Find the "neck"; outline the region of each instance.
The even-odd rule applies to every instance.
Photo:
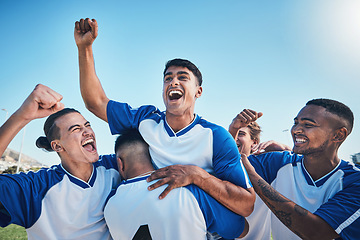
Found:
[[[314,154],[304,155],[304,165],[306,169],[314,181],[316,181],[330,172],[339,164],[340,160],[337,154],[337,151],[331,153],[327,152],[328,153]]]
[[[172,129],[175,133],[186,127],[195,119],[195,115],[193,112],[189,114],[179,115],[172,114],[168,112],[166,112],[166,120],[168,124]]]
[[[65,161],[62,161],[61,163],[65,170],[74,176],[86,182],[88,182],[89,181],[93,171],[93,164],[91,163],[80,163],[82,164],[75,163],[69,164]]]
[[[144,176],[154,171],[154,169],[152,165],[146,165],[148,166],[143,166],[140,168],[136,168],[128,170],[126,172],[125,180],[137,177]]]

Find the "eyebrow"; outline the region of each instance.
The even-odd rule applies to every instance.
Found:
[[[309,121],[316,124],[316,121],[312,120],[314,119],[306,118],[302,118],[299,120],[304,121]],[[295,116],[294,120],[298,120],[297,116],[296,118]]]
[[[71,125],[68,129],[68,131],[70,131],[75,127],[80,127],[80,125],[78,124],[74,124],[76,125]],[[84,125],[90,124],[90,123],[88,120],[87,123],[86,121]]]
[[[183,71],[179,71],[178,73],[177,71],[177,75],[185,74],[186,75],[191,75],[187,72]]]
[[[190,76],[190,74],[188,72],[184,71],[179,71],[175,74],[179,75],[184,74]],[[167,72],[164,76],[164,77],[169,75],[173,75],[173,72]]]
[[[77,124],[70,126],[68,129],[68,131],[71,131],[71,129],[76,127],[80,127],[80,125],[78,124]]]

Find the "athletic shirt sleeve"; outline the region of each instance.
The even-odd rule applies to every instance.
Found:
[[[273,152],[265,153],[258,155],[250,155],[248,158],[250,162],[255,169],[255,170],[267,183],[271,184],[274,180],[275,179],[280,168],[287,164],[296,164],[296,162],[301,160],[302,156],[293,153],[288,151],[284,151],[282,152]]]
[[[102,165],[106,167],[107,169],[111,169],[112,168],[117,170],[118,172],[118,168],[116,156],[115,154],[110,154],[106,155],[102,155],[99,157],[99,161],[95,162],[99,165]]]
[[[317,215],[323,219],[340,235],[342,239],[346,239],[350,240],[359,238],[360,234],[360,174],[358,171],[352,173],[351,176],[344,176],[343,181],[344,189],[340,191],[331,198],[318,209],[313,213]]]
[[[217,125],[213,130],[213,151],[214,149],[213,158],[213,166],[216,176],[220,179],[232,182],[233,183],[246,189],[252,187],[250,180],[244,167],[239,153],[235,142],[229,133],[223,128]]]
[[[120,134],[126,129],[133,128],[138,129],[140,122],[146,118],[150,114],[158,111],[155,106],[148,105],[142,106],[138,108],[133,108],[129,105],[127,103],[123,103],[110,100],[107,105],[107,115],[109,127],[112,134]]]
[[[233,239],[239,237],[243,231],[245,222],[244,217],[236,214],[225,207],[201,189],[194,185],[189,185],[185,187],[191,191],[197,200],[206,222],[207,230],[212,233],[217,233],[224,238],[229,239]]]
[[[51,179],[47,171],[42,169],[35,173],[33,172],[13,174],[0,174],[0,201],[6,209],[6,212],[0,210],[0,226],[5,227],[10,224],[16,224],[28,228],[32,226],[36,222],[40,215],[41,211],[41,206],[42,200],[51,184],[54,184],[58,179]]]

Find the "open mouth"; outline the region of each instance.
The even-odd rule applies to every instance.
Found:
[[[183,93],[181,91],[177,90],[173,90],[169,91],[168,95],[170,100],[176,100],[180,99],[183,95]]]
[[[295,144],[302,144],[307,142],[307,139],[305,137],[295,136],[294,141]]]
[[[86,150],[90,152],[92,152],[96,151],[95,143],[94,139],[91,138],[86,140],[82,143],[82,145],[85,149]]]

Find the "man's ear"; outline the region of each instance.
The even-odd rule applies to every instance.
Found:
[[[202,88],[201,86],[198,86],[198,89],[195,95],[196,98],[199,98],[202,94],[203,89]]]
[[[61,145],[58,140],[53,140],[51,143],[51,147],[55,152],[59,152],[63,151],[63,149]]]
[[[120,174],[123,179],[126,179],[125,173],[124,171],[125,165],[123,160],[118,156],[117,157],[118,170]]]
[[[348,135],[348,131],[346,127],[342,127],[338,129],[335,132],[334,137],[333,135],[333,140],[334,142],[338,142],[342,143],[346,138]]]
[[[252,139],[251,149],[252,149],[257,145],[259,144],[258,140],[254,139]]]

